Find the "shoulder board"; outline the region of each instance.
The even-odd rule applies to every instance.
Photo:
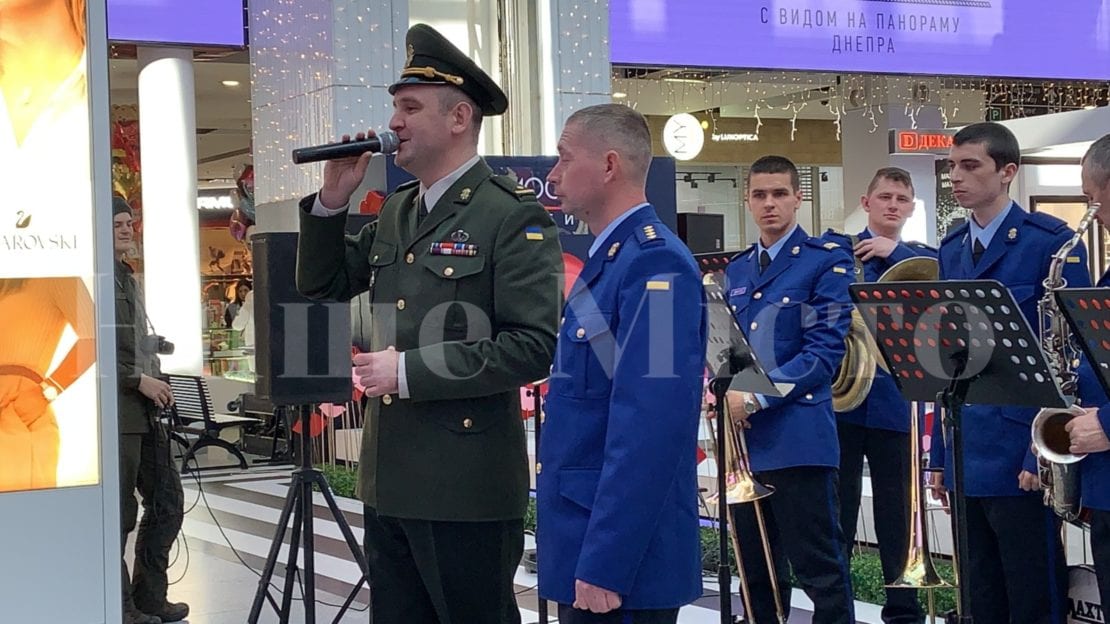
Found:
[[[957,238],[962,238],[967,233],[969,226],[967,222],[966,222],[948,233],[941,242],[941,246],[945,245]]]
[[[661,224],[651,223],[647,223],[635,229],[636,238],[642,247],[664,244],[665,240],[662,236],[660,231],[667,226]]]
[[[403,183],[399,185],[385,198],[383,208],[386,206],[395,206],[415,201],[419,190],[419,180],[415,179]],[[352,195],[352,202],[356,201]]]
[[[514,177],[507,175],[495,175],[490,178],[495,184],[495,185],[520,201],[537,201],[535,193],[533,189],[519,185],[517,181]]]
[[[757,248],[757,244],[754,243],[746,249],[740,252],[729,258],[729,262],[731,262],[739,260],[751,253]]]
[[[822,235],[821,239],[828,240],[832,238],[837,238],[851,241],[850,240],[851,238],[848,234],[836,230],[831,228],[830,228]]]
[[[905,244],[915,249],[925,250],[930,251],[936,253],[937,249],[927,244],[920,242],[916,241],[912,241]]]
[[[419,179],[414,179],[403,183],[397,186],[394,192],[396,193],[415,187],[419,186]]]
[[[840,244],[831,241],[827,241],[820,238],[812,237],[807,237],[804,241],[808,246],[828,251],[841,248]]]
[[[1026,214],[1026,221],[1032,225],[1050,233],[1056,234],[1068,229],[1067,223],[1059,218],[1044,212],[1032,212]]]

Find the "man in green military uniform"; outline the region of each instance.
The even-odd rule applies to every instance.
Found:
[[[519,188],[511,178],[496,175],[476,153],[482,116],[504,113],[508,101],[499,87],[469,59],[431,27],[416,24],[407,35],[407,62],[399,81],[390,87],[396,109],[389,126],[401,139],[395,162],[419,179],[398,189],[385,200],[378,220],[353,237],[344,237],[345,211],[368,166],[370,155],[326,162],[321,192],[301,200],[297,288],[309,298],[346,300],[369,289],[372,303],[371,351],[354,357],[355,372],[369,395],[359,467],[359,494],[365,505],[365,544],[372,585],[373,621],[377,624],[496,624],[520,622],[511,581],[523,551],[523,517],[528,496],[527,448],[520,414],[519,386],[549,375],[561,302],[561,255],[554,223],[530,191]]]
[[[122,566],[123,624],[154,624],[180,621],[189,614],[189,606],[184,603],[172,603],[167,600],[169,553],[183,522],[183,492],[179,474],[172,462],[167,433],[158,419],[158,410],[174,404],[170,386],[160,379],[157,340],[148,330],[149,324],[138,285],[123,259],[133,246],[132,210],[125,200],[118,196],[113,198],[113,232],[116,260],[114,269],[118,399],[122,543],[126,544],[128,534],[136,527],[138,508],[135,490],[142,496],[143,515],[136,539],[133,577],[129,577],[125,561]]]

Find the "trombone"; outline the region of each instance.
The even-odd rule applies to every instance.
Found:
[[[885,587],[927,590],[930,622],[935,618],[933,589],[948,588],[953,586],[938,575],[935,568],[930,549],[924,493],[924,479],[921,453],[920,416],[919,402],[911,403],[910,424],[910,456],[908,544],[904,566],[898,578]],[[935,259],[919,256],[898,262],[879,277],[878,282],[921,281],[936,281],[939,276],[939,262]],[[872,346],[877,360],[882,363],[876,347]]]
[[[762,547],[775,603],[777,623],[786,624],[786,620],[768,534],[760,500],[772,494],[775,488],[758,482],[750,470],[749,455],[743,430],[732,422],[726,396],[722,398],[725,404],[721,407],[725,422],[720,426],[726,426],[724,461],[717,445],[717,439],[712,420],[708,415],[713,411],[707,411],[707,423],[714,452],[718,462],[718,470],[727,469],[726,476],[727,489],[724,494],[725,503],[730,509],[734,506],[749,503],[753,504]],[[754,621],[754,613],[735,523],[730,515],[727,525],[729,537],[735,553],[742,600],[746,618]],[[719,492],[709,499],[721,505],[721,496]]]
[[[907,552],[902,572],[895,581],[885,586],[889,588],[899,588],[927,590],[930,622],[935,620],[934,589],[952,587],[952,585],[939,576],[935,568],[930,550],[924,494],[919,415],[919,403],[915,401],[911,406],[910,441],[911,441],[909,489],[910,513],[908,527],[909,534]]]

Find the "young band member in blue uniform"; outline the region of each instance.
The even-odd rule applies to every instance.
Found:
[[[893,378],[881,367],[877,366],[869,394],[856,409],[837,413],[837,427],[841,454],[839,474],[840,485],[841,525],[850,555],[855,539],[861,498],[863,459],[867,458],[871,484],[874,525],[885,582],[891,583],[901,575],[907,550],[910,467],[910,406],[903,398]],[[902,229],[913,213],[915,193],[910,173],[897,167],[886,167],[877,171],[860,201],[868,217],[868,226],[854,237],[830,230],[822,237],[854,252],[856,282],[874,282],[896,263],[917,256],[936,257],[936,249],[919,242],[902,242]],[[918,624],[923,618],[915,589],[887,589],[881,617],[886,624],[901,623]]]
[[[702,595],[697,498],[696,453],[707,331],[705,300],[699,271],[687,247],[660,221],[644,193],[651,156],[651,135],[644,117],[627,106],[610,104],[585,108],[571,115],[558,143],[559,161],[549,175],[564,212],[584,221],[597,235],[586,263],[568,298],[558,339],[537,466],[537,529],[540,596],[559,603],[559,621],[564,624],[674,624],[679,608]]]
[[[1080,367],[1080,395],[1086,408],[1084,415],[1073,419],[1067,426],[1071,442],[1070,452],[1090,454],[1081,463],[1081,503],[1091,514],[1091,529],[1090,538],[1094,563],[1103,606],[1110,597],[1110,438],[1110,404],[1090,367]],[[1091,202],[1099,203],[1101,207],[1096,213],[1096,219],[1104,229],[1110,226],[1110,133],[1092,144],[1082,162],[1082,178],[1083,192]],[[1110,288],[1110,270],[1098,282],[1097,286]]]
[[[742,331],[773,381],[795,384],[782,399],[730,391],[729,408],[734,421],[746,428],[751,467],[760,482],[777,488],[774,494],[762,501],[783,607],[788,614],[790,601],[789,569],[814,604],[814,621],[829,624],[854,624],[854,609],[846,550],[837,498],[839,451],[831,395],[832,376],[843,357],[851,307],[848,290],[853,268],[850,253],[840,245],[811,237],[797,224],[797,211],[803,199],[797,169],[792,162],[776,155],[758,159],[749,169],[747,203],[760,234],[758,242],[731,259],[727,269],[727,297]],[[776,621],[775,603],[752,504],[734,506],[733,514],[754,611],[747,619],[760,623]]]
[[[976,622],[1026,624],[1063,622],[1066,579],[1064,554],[1059,532],[1060,520],[1044,505],[1037,472],[1037,462],[1030,445],[1030,428],[1037,408],[969,404],[963,410],[963,422],[966,510],[970,570],[960,580],[971,584],[970,614]],[[1043,213],[1028,213],[1009,198],[1009,187],[1018,170],[1020,148],[1014,135],[1001,124],[977,122],[956,133],[949,157],[954,195],[959,204],[970,211],[968,222],[950,232],[942,242],[939,254],[941,280],[994,279],[1006,285],[1032,328],[1040,328],[1037,309],[1052,255],[1074,235],[1062,220]],[[934,443],[930,460],[934,467],[944,467],[942,487],[939,474],[933,475],[934,492],[943,497],[952,484],[951,441],[947,448]],[[1090,285],[1085,252],[1080,245],[1072,253],[1062,273],[1071,286]],[[933,440],[943,439],[935,426]]]

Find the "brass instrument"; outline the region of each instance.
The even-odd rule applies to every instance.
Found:
[[[1065,428],[1068,422],[1084,411],[1074,403],[1068,409],[1044,408],[1036,415],[1031,428],[1032,445],[1038,457],[1038,474],[1044,494],[1044,502],[1066,521],[1074,522],[1079,516],[1079,494],[1078,467],[1074,465],[1086,456],[1069,453],[1069,435]],[[1038,316],[1041,322],[1041,344],[1050,367],[1066,397],[1076,398],[1078,389],[1078,378],[1076,370],[1079,354],[1065,318],[1059,309],[1054,295],[1056,290],[1066,288],[1068,282],[1063,276],[1063,270],[1069,255],[1080,242],[1100,206],[1092,201],[1077,227],[1074,236],[1052,256],[1047,277],[1043,280],[1044,293],[1038,304]]]
[[[870,345],[870,337],[861,314],[854,307],[851,312],[851,323],[845,339],[845,355],[832,381],[832,397],[834,411],[841,413],[850,411],[860,406],[869,394],[873,383],[875,368],[878,362],[875,355],[876,351]]]
[[[898,578],[887,586],[893,588],[930,589],[950,587],[949,583],[940,577],[934,566],[929,544],[929,535],[924,494],[924,479],[920,445],[921,439],[918,406],[916,402],[911,406],[910,423],[910,457],[908,545],[904,566]],[[934,258],[919,256],[898,262],[882,274],[877,282],[936,281],[939,277],[939,262]],[[929,600],[932,614],[932,595],[930,591]]]
[[[892,588],[934,589],[952,586],[948,582],[941,578],[934,567],[929,545],[920,442],[920,431],[918,403],[914,402],[911,409],[911,424],[910,429],[911,449],[910,464],[911,468],[910,483],[910,507],[908,548],[903,571],[895,581],[886,586]],[[930,606],[933,597],[930,593]]]
[[[854,306],[851,311],[851,321],[848,332],[845,337],[845,354],[833,378],[831,390],[834,411],[840,413],[851,411],[859,407],[870,393],[874,377],[876,364],[882,359],[877,357],[877,350],[872,348],[868,331],[862,316]],[[855,256],[852,248],[854,266],[855,282],[863,281],[864,266],[861,260]],[[860,238],[853,235],[846,235],[854,249]]]
[[[832,387],[833,406],[835,411],[841,413],[853,410],[863,403],[871,391],[876,366],[887,368],[859,311],[853,307],[851,325],[845,339],[846,347],[844,358],[834,377]],[[901,261],[892,266],[879,277],[878,282],[912,281],[935,281],[939,275],[939,265],[936,259],[919,256]],[[857,265],[857,275],[863,270]]]
[[[727,469],[726,476],[727,487],[724,498],[725,505],[753,504],[765,559],[775,602],[778,624],[786,624],[769,538],[759,499],[772,495],[775,488],[759,483],[751,471],[746,441],[743,430],[733,424],[726,398],[723,406],[724,422],[721,426],[728,427],[723,458],[716,446],[717,438],[710,419],[708,423],[710,435],[714,445],[715,456],[718,460],[718,470]],[[734,523],[730,518],[728,525],[729,537],[736,555],[741,594],[746,618],[754,619],[750,593],[741,553],[740,544]],[[720,505],[722,501],[719,493],[710,498]]]

